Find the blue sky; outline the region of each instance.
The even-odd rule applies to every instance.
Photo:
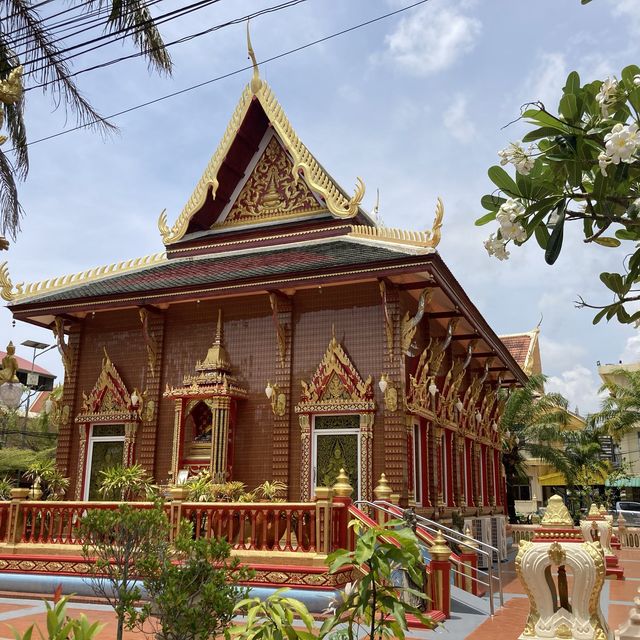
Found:
[[[487,255],[482,243],[493,229],[472,224],[482,211],[478,199],[492,188],[485,171],[498,162],[497,151],[523,135],[519,124],[502,129],[518,115],[521,103],[539,99],[554,108],[568,71],[577,69],[585,81],[618,73],[627,64],[639,62],[640,4],[637,0],[595,0],[583,8],[578,0],[524,2],[509,0],[432,0],[405,13],[262,66],[261,75],[270,83],[302,140],[349,192],[360,175],[366,183],[365,208],[373,208],[376,189],[380,189],[380,212],[387,225],[419,230],[430,227],[437,195],[443,198],[446,210],[440,254],[498,334],[530,330],[542,319],[542,360],[552,388],[563,393],[584,413],[598,407],[596,362],[640,361],[640,338],[636,330],[613,323],[592,326],[590,312],[573,308],[577,295],[594,302],[609,301],[596,276],[602,271],[617,269],[622,256],[616,250],[584,245],[578,233],[569,234],[560,260],[549,268],[536,245],[512,249],[510,261],[500,263]],[[13,282],[38,280],[163,250],[156,223],[160,211],[166,208],[170,222],[178,215],[217,145],[250,72],[246,72],[115,119],[120,132],[106,139],[87,131],[75,132],[31,147],[31,172],[20,193],[26,212],[19,237],[7,254]],[[171,78],[150,75],[140,58],[80,76],[79,84],[101,113],[107,115],[246,66],[244,25],[237,25],[171,48],[176,70]],[[289,9],[255,19],[252,23],[253,44],[259,61],[411,3],[404,0],[309,0]],[[222,0],[211,7],[165,25],[161,30],[167,41],[273,4],[265,1]],[[35,91],[29,91],[26,114],[29,138],[34,140],[72,126],[73,120]],[[0,334],[17,343],[29,338],[52,343],[51,332],[19,323],[12,329],[9,311],[0,312]],[[75,70],[130,51],[116,43],[76,62]],[[60,375],[63,369],[54,350],[37,361]],[[28,350],[19,347],[18,355],[29,356]]]

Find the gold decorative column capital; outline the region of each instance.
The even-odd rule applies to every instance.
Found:
[[[338,497],[343,497],[350,498],[353,492],[353,488],[350,484],[349,479],[346,473],[344,468],[341,468],[333,488],[334,495]]]
[[[382,473],[378,482],[378,485],[374,488],[373,492],[377,500],[389,502],[392,494],[392,490],[387,480],[386,475]]]
[[[429,550],[431,557],[435,560],[448,560],[450,557],[452,552],[443,536],[441,531],[438,531],[432,545]]]

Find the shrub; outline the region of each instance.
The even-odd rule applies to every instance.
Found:
[[[225,632],[234,617],[236,604],[247,595],[247,588],[239,587],[239,582],[247,580],[251,575],[250,571],[239,566],[238,558],[230,559],[231,546],[226,542],[215,538],[194,540],[189,522],[182,521],[178,535],[172,545],[166,541],[150,551],[138,565],[150,602],[142,608],[141,620],[154,619],[157,627],[155,636],[156,640],[208,640]]]

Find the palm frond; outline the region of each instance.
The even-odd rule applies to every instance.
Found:
[[[23,213],[23,210],[19,202],[16,182],[15,181],[13,166],[4,152],[0,150],[0,231],[3,235],[7,235],[14,238],[20,227],[20,219]]]
[[[107,4],[111,3],[111,10],[107,22],[108,31],[123,33],[130,36],[134,42],[147,59],[150,68],[158,72],[170,75],[173,67],[171,59],[160,33],[155,24],[147,5],[146,0],[91,0],[87,3],[87,10],[95,6],[100,8]]]
[[[4,104],[5,121],[9,138],[15,158],[15,170],[17,177],[21,180],[26,179],[29,169],[29,163],[27,137],[26,128],[23,116],[24,99],[21,99],[17,104]]]
[[[115,130],[115,126],[102,117],[83,96],[74,82],[69,76],[69,69],[59,50],[39,15],[28,0],[5,0],[4,4],[6,16],[5,21],[5,31],[10,32],[17,38],[24,39],[29,43],[25,51],[25,58],[23,62],[26,66],[33,64],[33,68],[28,70],[43,84],[48,83],[52,90],[56,107],[63,103],[66,109],[75,113],[78,124],[94,128],[104,133]]]

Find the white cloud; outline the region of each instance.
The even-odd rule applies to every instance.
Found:
[[[544,335],[544,327],[543,332],[540,337],[540,347],[543,372],[550,371],[562,371],[576,366],[577,362],[581,360],[586,354],[586,350],[583,346],[568,342],[558,342]]]
[[[640,4],[635,0],[612,0],[611,2],[613,15],[622,19],[632,31],[640,32]]]
[[[525,85],[525,90],[527,94],[527,100],[538,100],[544,103],[549,108],[554,109],[558,102],[568,73],[568,67],[566,59],[562,53],[555,52],[553,53],[545,53],[539,56],[537,64],[533,71],[529,76]]]
[[[558,376],[553,376],[548,379],[545,386],[547,392],[554,392],[562,394],[569,402],[569,406],[572,411],[578,408],[581,414],[584,415],[598,411],[600,404],[600,398],[598,391],[600,385],[593,371],[590,370],[583,366],[578,364],[570,369],[564,371]]]
[[[620,357],[621,361],[626,364],[640,362],[640,333],[638,333],[628,338],[627,338],[624,349]]]
[[[479,20],[465,15],[454,7],[438,8],[427,4],[401,20],[393,32],[387,35],[385,39],[388,57],[409,73],[422,76],[433,74],[450,66],[462,55],[472,50],[482,30],[482,25]]]
[[[474,139],[476,129],[467,112],[467,99],[462,95],[457,95],[452,103],[444,113],[443,118],[444,125],[454,138],[461,142],[466,143],[470,142]]]

